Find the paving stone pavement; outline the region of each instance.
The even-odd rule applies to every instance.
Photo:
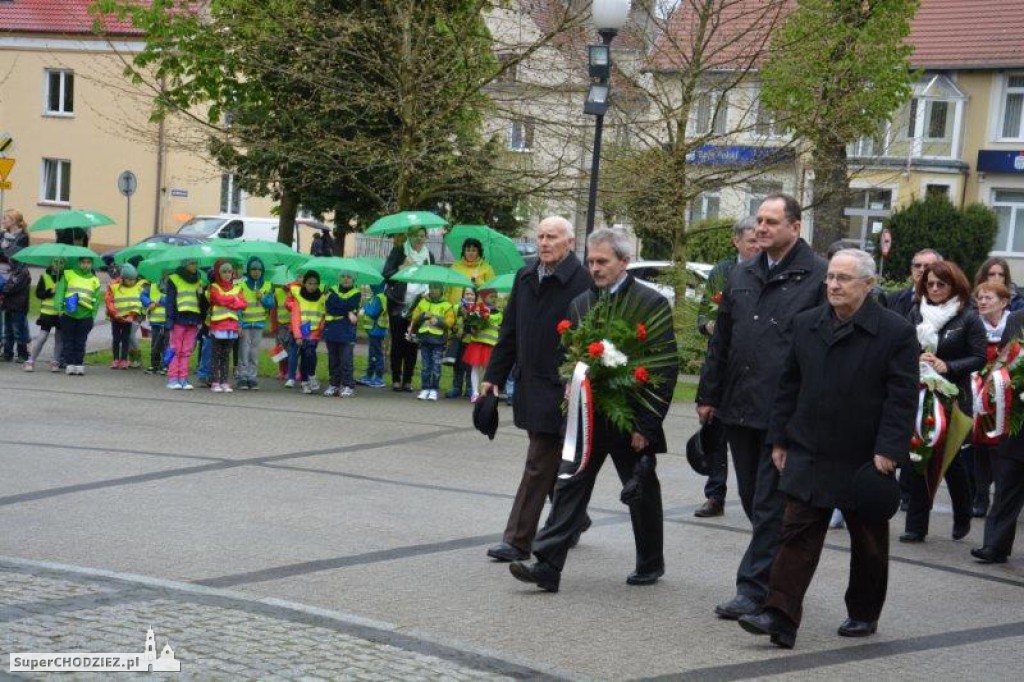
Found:
[[[483,549],[499,539],[521,471],[526,441],[503,406],[498,436],[492,443],[472,430],[466,401],[419,402],[407,395],[361,389],[353,400],[296,395],[269,382],[260,393],[167,392],[161,379],[136,372],[91,372],[84,377],[25,372],[0,363],[0,390],[5,412],[0,439],[0,679],[108,679],[100,674],[8,674],[7,654],[18,651],[141,652],[147,628],[154,628],[159,648],[170,641],[185,679],[643,679],[729,680],[750,679],[914,680],[1019,679],[1024,632],[1024,564],[1016,555],[1004,566],[978,566],[967,553],[982,537],[978,521],[965,542],[952,542],[948,498],[941,492],[928,542],[912,547],[895,542],[903,517],[893,521],[889,595],[877,636],[862,641],[837,638],[849,561],[849,540],[844,531],[831,533],[805,604],[805,619],[794,651],[781,651],[711,615],[715,603],[732,596],[734,571],[750,534],[732,488],[724,517],[704,520],[691,516],[703,500],[703,481],[688,468],[681,450],[696,426],[691,405],[675,405],[667,422],[670,452],[658,458],[665,505],[666,575],[655,586],[636,588],[624,584],[635,559],[630,524],[612,467],[602,472],[590,507],[594,524],[571,554],[557,596],[513,581],[506,566],[486,560]]]

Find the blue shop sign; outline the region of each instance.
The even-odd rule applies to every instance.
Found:
[[[977,171],[1014,174],[1024,174],[1024,151],[1018,150],[1011,151],[1001,150],[978,150]]]
[[[687,155],[687,161],[696,165],[719,166],[748,166],[758,164],[777,164],[794,160],[794,152],[792,148],[784,147],[770,147],[739,145],[702,145]]]

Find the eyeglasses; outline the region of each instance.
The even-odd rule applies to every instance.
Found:
[[[938,280],[934,280],[926,282],[926,288],[931,289],[944,289],[949,287],[950,285],[944,281]]]
[[[855,276],[842,273],[828,273],[825,278],[826,282],[835,282],[841,285],[844,285],[856,280],[866,279],[870,276]]]

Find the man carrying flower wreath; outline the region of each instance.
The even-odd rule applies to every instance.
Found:
[[[660,485],[655,470],[655,454],[668,451],[662,424],[670,405],[679,370],[670,303],[654,289],[638,283],[626,270],[634,251],[630,239],[622,228],[603,228],[594,231],[587,241],[587,264],[596,287],[577,296],[570,305],[569,318],[558,326],[571,366],[586,359],[593,398],[592,430],[581,429],[584,450],[589,452],[589,465],[563,460],[549,517],[532,544],[536,563],[514,562],[509,566],[514,577],[551,592],[557,592],[568,551],[588,522],[587,508],[599,471],[609,453],[625,488],[621,499],[629,505],[636,548],[635,570],[625,579],[629,585],[650,585],[664,574],[662,499]],[[576,419],[570,399],[569,420]]]

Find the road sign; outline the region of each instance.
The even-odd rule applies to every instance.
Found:
[[[0,181],[0,190],[4,190],[4,191],[13,189],[13,183],[10,181],[3,180],[5,181]]]
[[[0,158],[0,181],[6,181],[16,161],[14,158]]]
[[[134,173],[128,170],[127,171],[122,172],[118,178],[118,189],[124,196],[129,197],[137,190],[137,179]]]
[[[886,259],[888,258],[892,247],[892,232],[888,229],[883,229],[880,239],[880,249],[882,257]]]

